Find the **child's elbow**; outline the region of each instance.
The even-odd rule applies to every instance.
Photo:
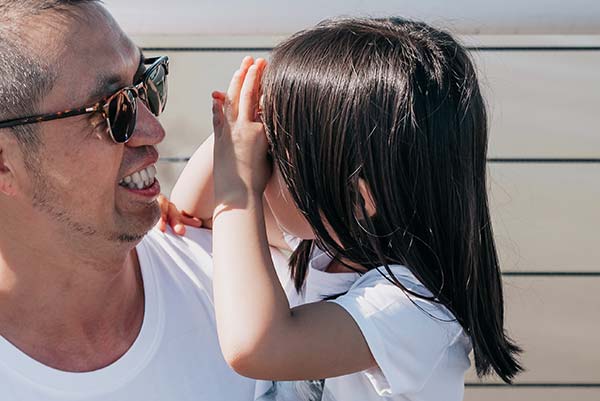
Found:
[[[262,346],[254,342],[238,342],[235,344],[222,344],[222,350],[225,361],[237,374],[254,379],[263,379],[269,376],[269,356],[262,351]]]
[[[225,358],[228,365],[238,374],[242,376],[250,378],[257,379],[256,374],[256,364],[252,357],[244,354],[239,354],[235,355],[230,355]]]

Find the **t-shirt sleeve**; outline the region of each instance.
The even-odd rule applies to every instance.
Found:
[[[344,308],[353,318],[359,327],[378,366],[361,372],[366,375],[377,393],[381,396],[416,393],[423,388],[436,367],[445,356],[449,345],[461,334],[461,327],[447,310],[435,303],[407,294],[376,271],[370,271],[358,280],[346,294],[332,301]],[[393,274],[407,288],[420,294],[430,293],[411,276],[402,270]]]
[[[212,231],[204,228],[187,227],[185,237],[174,234],[170,228],[164,233],[155,228],[148,234],[154,241],[155,252],[160,252],[163,259],[171,261],[199,287],[203,289],[211,300],[214,300],[212,282],[213,276]],[[272,260],[278,275],[282,281],[282,285],[286,285],[289,280],[287,256],[275,247],[270,248]]]
[[[299,238],[287,233],[283,233],[283,238],[286,243],[290,248],[291,251],[293,251],[299,246],[302,241],[303,240]]]

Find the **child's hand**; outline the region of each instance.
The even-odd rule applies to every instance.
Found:
[[[252,58],[246,56],[239,70],[234,73],[227,93],[213,92],[213,123],[215,136],[214,157],[215,201],[220,202],[243,201],[251,194],[262,194],[264,190],[271,173],[271,166],[267,158],[268,144],[262,123],[258,115],[260,91],[260,79],[266,65],[265,59],[257,59],[254,63]]]
[[[185,235],[185,224],[194,227],[202,227],[202,221],[195,217],[189,215],[183,211],[179,211],[176,206],[163,195],[162,194],[157,198],[161,209],[161,217],[157,225],[158,229],[165,233],[168,224],[177,235]]]

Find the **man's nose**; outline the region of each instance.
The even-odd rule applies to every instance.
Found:
[[[157,145],[165,138],[165,130],[155,116],[151,113],[143,102],[139,101],[138,105],[136,125],[134,132],[130,140],[125,144],[130,147],[151,146]]]

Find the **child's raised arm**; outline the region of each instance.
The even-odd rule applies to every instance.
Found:
[[[255,378],[273,380],[294,380],[319,379],[357,372],[375,366],[375,361],[358,325],[344,308],[332,302],[318,302],[291,309],[289,303],[277,276],[270,257],[265,226],[263,192],[270,175],[270,168],[267,158],[267,143],[262,123],[255,117],[258,100],[258,83],[265,64],[264,60],[258,60],[250,69],[235,72],[228,94],[217,92],[213,93],[213,121],[215,132],[215,172],[214,176],[216,208],[213,219],[214,295],[219,339],[226,361],[240,374]]]

